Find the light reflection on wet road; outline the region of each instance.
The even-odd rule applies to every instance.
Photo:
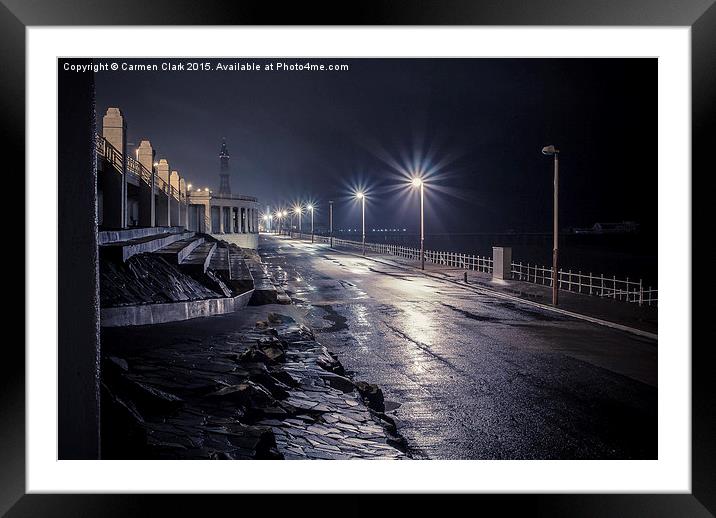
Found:
[[[569,319],[540,309],[491,297],[445,282],[310,243],[262,235],[260,253],[277,279],[281,279],[294,303],[307,309],[307,323],[315,329],[318,339],[339,356],[346,369],[355,373],[355,378],[379,384],[415,457],[452,459],[509,458],[657,458],[657,348],[655,342],[585,322]]]

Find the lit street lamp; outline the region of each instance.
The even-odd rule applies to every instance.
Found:
[[[302,227],[301,223],[302,207],[298,205],[294,207],[294,213],[298,215],[298,223],[299,239],[301,239],[302,235]]]
[[[306,209],[310,212],[311,216],[311,243],[315,242],[314,241],[314,209],[313,205],[309,204]]]
[[[272,221],[273,217],[270,213],[263,215],[263,218],[265,222],[265,231],[269,233],[272,229]]]
[[[424,183],[421,178],[415,177],[412,181],[412,186],[420,189],[420,247],[421,269],[424,270],[424,266],[425,262],[424,257]]]
[[[553,144],[542,148],[542,154],[549,156],[554,156],[554,172],[553,195],[553,254],[552,277],[552,302],[555,307],[558,303],[558,214],[558,193],[559,171],[559,152]]]
[[[285,210],[283,211],[282,212],[282,220],[286,218],[288,214],[289,213]]]
[[[362,208],[362,254],[365,255],[365,240],[366,236],[365,231],[365,197],[364,193],[359,191],[356,195],[357,199],[361,200]]]

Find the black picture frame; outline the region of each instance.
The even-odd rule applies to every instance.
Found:
[[[691,26],[692,62],[692,180],[714,172],[713,148],[716,143],[716,6],[713,0],[467,0],[332,2],[293,3],[279,6],[266,2],[249,1],[225,2],[214,0],[95,1],[91,0],[0,0],[0,59],[2,122],[5,149],[25,149],[25,31],[28,26],[55,25],[540,25]],[[682,345],[692,347],[692,492],[688,494],[608,495],[509,495],[480,497],[486,504],[499,506],[501,513],[527,508],[538,514],[583,516],[716,516],[716,409],[712,379],[715,362],[711,340]],[[151,513],[158,497],[109,495],[25,495],[25,354],[15,341],[6,342],[0,367],[0,512],[12,516],[131,516]],[[162,514],[191,510],[186,498],[161,497]],[[59,329],[66,339],[86,339],[86,329],[59,320]],[[86,306],[88,292],[78,288],[60,299],[60,305],[77,301]],[[695,229],[704,229],[711,215],[691,209]],[[706,271],[705,260],[693,251],[692,272]],[[359,495],[347,496],[340,507],[358,509]],[[72,251],[60,239],[59,260]],[[66,185],[59,183],[59,197],[71,196]],[[703,315],[705,306],[694,306],[694,317]],[[13,153],[20,158],[17,169],[24,168],[24,154]],[[690,272],[678,274],[691,284]],[[705,320],[691,317],[693,322]]]

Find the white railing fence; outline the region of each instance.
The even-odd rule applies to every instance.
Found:
[[[645,287],[641,279],[637,281],[627,279],[619,279],[615,276],[610,277],[606,276],[560,269],[558,273],[558,286],[560,290],[574,292],[649,306],[658,304],[658,290],[651,287]],[[552,287],[552,268],[542,266],[512,262],[511,272],[514,279]]]
[[[492,273],[492,258],[451,252],[425,250],[425,262],[457,268],[488,273]],[[366,251],[393,256],[416,261],[420,261],[420,249],[391,244],[370,243],[366,242],[365,247]],[[362,250],[363,246],[361,241],[348,240],[339,238],[333,238],[333,245],[349,248]],[[314,242],[330,244],[330,237],[321,235],[314,235]],[[310,240],[312,235],[303,233],[293,232],[293,237]],[[288,230],[284,232],[285,236],[289,234]]]
[[[644,286],[642,280],[619,279],[614,276],[610,277],[559,269],[558,274],[558,285],[561,290],[649,306],[658,304],[658,289]],[[489,257],[441,251],[425,250],[425,262],[484,273],[493,273],[493,259]],[[513,279],[552,287],[552,268],[520,262],[511,262],[511,275]],[[420,261],[420,249],[391,244],[365,243],[366,251],[393,256],[416,261]],[[363,246],[361,241],[333,238],[333,246],[362,250]],[[284,230],[282,234],[302,239],[310,240],[312,235]],[[314,242],[330,244],[330,237],[322,235],[313,235]]]

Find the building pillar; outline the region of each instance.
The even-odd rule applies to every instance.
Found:
[[[177,170],[171,172],[169,183],[171,187],[170,191],[171,193],[170,198],[171,202],[170,213],[170,226],[180,226],[182,221],[180,216],[181,210],[180,181],[180,177]]]
[[[171,218],[171,199],[169,186],[170,178],[170,167],[166,158],[161,158],[156,167],[156,174],[158,178],[156,192],[156,225],[165,227],[170,226]]]
[[[106,141],[121,154],[121,158],[118,171],[112,166],[104,168],[103,177],[101,181],[103,196],[103,225],[113,228],[127,228],[127,187],[126,130],[126,124],[123,116],[119,108],[109,107],[103,118],[102,134]]]
[[[153,227],[156,223],[155,186],[156,182],[155,180],[154,157],[155,153],[149,140],[142,140],[137,151],[137,160],[141,166],[145,169],[150,178],[148,182],[143,176],[140,179],[139,212],[139,226],[144,227]]]
[[[211,233],[211,224],[212,226],[211,217],[211,206],[210,199],[207,199],[204,204],[205,207],[204,214],[203,232],[207,233]]]
[[[188,229],[188,198],[185,179],[180,177],[179,181],[180,203],[180,226],[182,226],[186,229]]]

